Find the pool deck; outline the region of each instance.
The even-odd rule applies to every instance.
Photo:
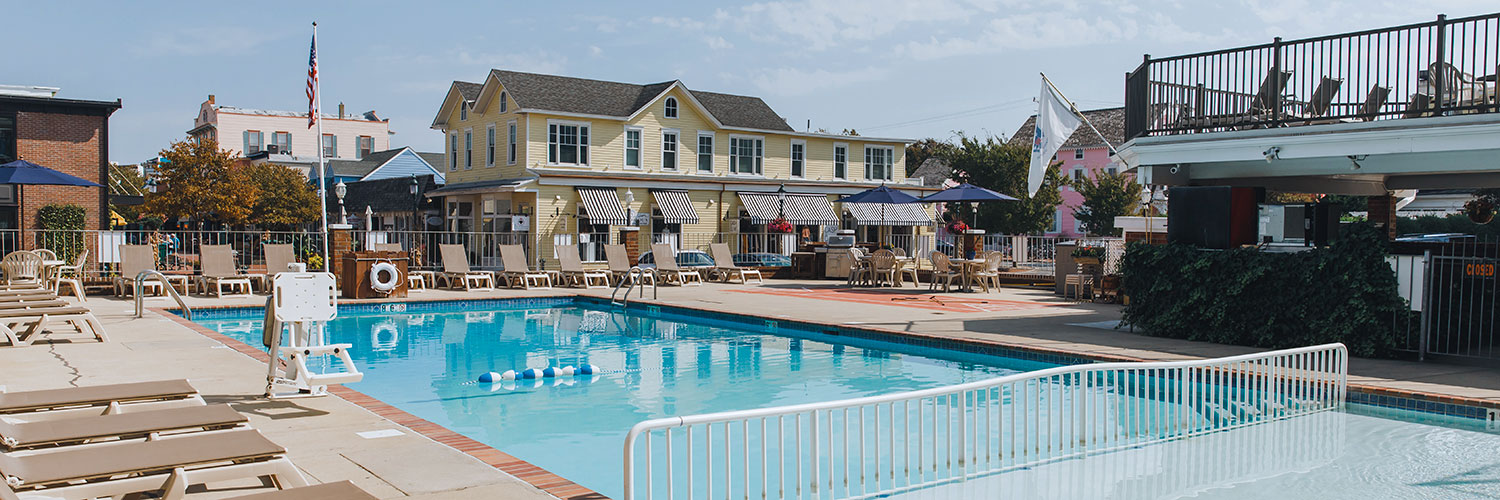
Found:
[[[336,397],[270,402],[260,397],[266,371],[263,355],[249,347],[159,311],[174,304],[165,299],[148,299],[146,317],[135,320],[131,301],[92,296],[85,304],[95,311],[113,339],[110,343],[95,343],[73,333],[46,333],[38,345],[20,348],[0,347],[0,384],[12,391],[186,377],[212,402],[226,402],[249,417],[253,426],[284,447],[312,483],[349,479],[380,498],[598,498],[597,494],[533,466],[358,393],[359,383],[336,391]],[[761,285],[708,284],[700,287],[661,287],[658,300],[661,304],[996,343],[1105,359],[1178,360],[1252,353],[1260,349],[1143,336],[1112,328],[1119,322],[1120,306],[1077,303],[1057,298],[1048,291],[1012,288],[989,294],[928,294],[926,288],[847,291],[832,281],[773,280]],[[1500,409],[1500,369],[1356,358],[1350,362],[1350,382],[1363,390],[1424,397]],[[558,289],[547,291],[421,291],[405,300],[446,300],[582,294],[609,297],[609,289]],[[253,482],[216,484],[188,498],[227,498],[265,489]],[[265,297],[216,299],[194,296],[188,297],[189,307],[261,306]],[[392,430],[401,434],[389,437],[364,438],[359,433]]]

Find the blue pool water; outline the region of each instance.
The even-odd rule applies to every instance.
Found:
[[[330,328],[330,342],[353,343],[352,354],[366,378],[350,387],[612,497],[620,495],[623,440],[629,427],[650,418],[823,401],[942,386],[1055,366],[1040,362],[844,337],[786,327],[693,317],[671,312],[627,313],[590,301],[548,303],[488,301],[408,304],[404,310],[383,310],[367,306],[344,307]],[[261,345],[261,309],[195,310],[197,323],[252,345]],[[483,372],[587,364],[599,366],[604,373],[591,377],[497,384],[475,383]]]

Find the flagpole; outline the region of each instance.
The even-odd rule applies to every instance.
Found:
[[[1081,111],[1077,109],[1076,105],[1070,100],[1046,77],[1045,72],[1040,75],[1050,88],[1065,102],[1069,105],[1069,109],[1083,121],[1105,144],[1112,154],[1117,152],[1116,148],[1102,134]]]
[[[328,218],[326,189],[327,185],[325,160],[322,145],[323,132],[321,116],[321,75],[315,75],[314,85],[315,103],[315,109],[310,111],[317,126],[317,137],[315,142],[318,159],[319,193],[321,222],[323,269],[328,272],[332,269],[330,260]],[[313,51],[316,56],[316,44],[317,24],[313,21]]]

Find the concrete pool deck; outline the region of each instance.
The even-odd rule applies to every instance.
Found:
[[[270,402],[260,398],[266,365],[252,356],[250,347],[207,334],[154,310],[135,320],[131,301],[92,296],[85,304],[97,313],[113,340],[103,345],[69,333],[45,333],[41,344],[22,348],[0,347],[1,384],[11,391],[186,377],[212,402],[228,403],[251,419],[252,425],[289,450],[292,459],[314,483],[348,479],[381,498],[584,498],[594,495],[586,489],[366,397],[355,383],[333,397]],[[831,281],[774,280],[758,286],[711,284],[699,287],[661,287],[658,303],[678,306],[1008,344],[1036,349],[1124,359],[1171,360],[1225,356],[1260,351],[1252,348],[1148,337],[1112,328],[1119,320],[1119,306],[1076,303],[1057,298],[1048,291],[1012,288],[988,294],[928,294],[925,286],[919,289],[846,291]],[[1354,358],[1350,363],[1351,384],[1399,393],[1425,393],[1500,408],[1500,370],[1440,364]],[[564,295],[609,296],[609,289],[559,289],[547,291],[426,291],[414,293],[407,300],[444,300]],[[190,307],[261,306],[265,297],[215,299],[195,296],[186,298]],[[259,482],[216,485],[189,498],[224,498],[253,492]],[[148,308],[174,307],[168,299],[149,299]],[[359,434],[392,430],[400,435],[366,438]]]

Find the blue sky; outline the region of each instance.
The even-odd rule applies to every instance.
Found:
[[[1082,109],[1122,105],[1123,74],[1136,66],[1145,52],[1162,56],[1269,41],[1273,36],[1300,37],[1431,20],[1442,12],[1454,17],[1498,11],[1493,0],[1271,0],[1267,1],[1159,0],[837,0],[742,3],[684,2],[527,2],[515,5],[496,2],[196,2],[190,7],[150,2],[2,2],[8,41],[0,83],[62,87],[61,97],[125,101],[112,120],[111,160],[130,164],[150,157],[189,130],[198,105],[210,93],[222,104],[260,109],[305,110],[304,80],[311,21],[318,20],[325,110],[344,102],[350,111],[375,110],[392,121],[392,145],[440,152],[442,136],[428,127],[451,80],[480,81],[490,67],[637,83],[680,79],[690,88],[762,97],[796,128],[855,129],[868,136],[947,139],[955,133],[1008,136],[1033,112],[1039,72],[1046,72]]]

